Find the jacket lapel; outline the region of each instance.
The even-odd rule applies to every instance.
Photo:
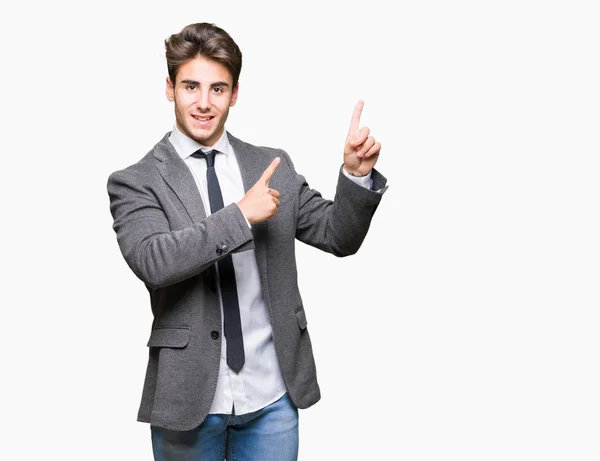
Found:
[[[196,224],[205,218],[206,214],[201,197],[194,179],[191,172],[185,163],[177,153],[169,140],[170,132],[155,146],[154,155],[159,162],[155,165],[165,181],[180,199],[192,221]]]
[[[242,141],[227,133],[231,145],[234,151],[240,170],[244,187],[246,193],[258,180],[268,165],[264,163],[264,159],[257,148]],[[268,293],[266,272],[267,264],[267,250],[268,220],[252,225],[252,232],[255,245],[255,255],[259,271],[264,295]]]
[[[255,147],[244,142],[227,133],[229,141],[234,151],[241,173],[245,192],[247,192],[258,180],[266,167],[263,167],[260,161],[260,156]]]

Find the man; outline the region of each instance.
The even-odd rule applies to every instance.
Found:
[[[225,31],[209,23],[192,24],[165,40],[168,74],[165,93],[175,108],[175,125],[153,149],[137,163],[110,175],[107,186],[117,240],[126,262],[148,288],[154,318],[149,341],[149,361],[137,420],[150,423],[155,460],[296,460],[298,451],[298,408],[307,408],[321,399],[306,318],[298,287],[294,250],[295,239],[342,257],[358,251],[385,189],[386,179],[374,169],[381,147],[365,128],[358,127],[363,101],[357,103],[348,133],[334,202],[323,198],[297,173],[286,151],[247,144],[224,130],[229,109],[237,103],[242,56],[239,47]]]

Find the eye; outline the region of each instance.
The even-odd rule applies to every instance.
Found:
[[[224,90],[220,87],[215,87],[214,86],[213,91],[217,93],[222,93],[223,91]]]
[[[186,89],[190,91],[194,91],[197,88],[196,85],[190,84],[186,86]]]

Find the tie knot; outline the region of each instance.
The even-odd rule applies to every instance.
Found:
[[[196,158],[205,158],[207,163],[207,167],[214,167],[215,155],[219,152],[216,150],[212,150],[205,153],[200,149],[190,155]]]

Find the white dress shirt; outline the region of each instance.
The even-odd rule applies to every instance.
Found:
[[[230,369],[226,362],[226,336],[221,334],[222,341],[221,356],[218,381],[214,400],[209,414],[231,414],[234,407],[236,415],[246,414],[263,408],[279,399],[287,391],[276,355],[268,310],[262,295],[260,279],[254,249],[231,254],[235,273],[244,346],[245,360],[243,368],[237,373]],[[215,157],[215,168],[222,194],[224,206],[240,201],[245,194],[238,163],[225,131],[218,141],[211,147],[203,146],[181,133],[175,125],[169,139],[194,176],[207,215],[211,214],[206,175],[206,159],[192,157],[191,154],[201,148],[205,152],[215,149],[220,152]],[[363,177],[353,177],[344,170],[345,175],[363,187],[370,187],[370,175]],[[220,290],[219,295],[221,306],[221,317],[223,320],[223,308]]]

